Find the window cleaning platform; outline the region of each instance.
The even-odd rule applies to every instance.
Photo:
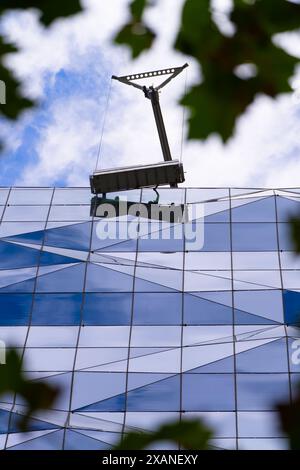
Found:
[[[171,188],[177,188],[179,184],[185,181],[183,166],[179,160],[172,160],[171,154],[159,101],[159,95],[160,89],[166,85],[189,65],[185,64],[181,67],[177,67],[125,76],[117,77],[113,75],[112,79],[117,80],[122,83],[132,86],[142,91],[146,99],[150,100],[161,146],[164,161],[155,164],[130,166],[111,169],[96,170],[90,177],[90,181],[91,193],[96,194],[123,191],[151,187],[155,188],[159,186],[170,185]],[[153,85],[148,87],[140,85],[135,81],[148,78],[158,78],[163,78],[163,80],[158,86],[154,87]]]
[[[177,160],[173,160],[154,164],[139,166],[131,166],[114,169],[109,169],[97,171],[90,177],[91,190],[93,194],[116,192],[120,191],[151,187],[156,187],[162,185],[173,185],[184,182],[184,174],[182,164]]]

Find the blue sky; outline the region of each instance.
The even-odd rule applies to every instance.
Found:
[[[95,167],[111,74],[123,74],[181,65],[188,60],[190,64],[186,78],[188,83],[192,83],[199,77],[195,63],[171,49],[180,16],[182,0],[160,0],[160,9],[153,7],[149,11],[147,20],[160,35],[150,52],[145,53],[133,63],[126,49],[113,45],[111,39],[114,33],[127,18],[127,0],[112,0],[106,3],[95,0],[84,0],[85,12],[72,19],[56,22],[47,32],[38,24],[36,12],[16,13],[8,15],[2,24],[9,38],[17,42],[22,51],[7,60],[10,65],[23,80],[26,92],[41,103],[35,110],[26,112],[15,126],[1,122],[0,133],[7,143],[7,148],[0,160],[0,185],[30,185],[89,186],[88,175]],[[186,172],[186,186],[274,186],[289,187],[298,185],[299,164],[300,73],[294,77],[295,94],[278,97],[276,101],[260,96],[238,123],[235,135],[225,147],[216,135],[204,142],[183,142],[183,161]],[[149,163],[161,160],[161,153],[149,104],[137,90],[113,82],[101,148],[100,165],[106,167],[142,162]],[[182,110],[177,102],[184,92],[185,77],[183,73],[162,92],[161,101],[173,156],[179,157],[181,144]],[[284,47],[300,56],[300,34],[279,39]],[[231,0],[215,0],[216,16],[224,28],[227,22],[224,13]]]

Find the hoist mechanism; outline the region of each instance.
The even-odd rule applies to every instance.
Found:
[[[133,86],[143,92],[144,96],[151,101],[153,112],[158,133],[164,161],[154,164],[132,166],[110,169],[96,170],[90,177],[91,192],[95,194],[114,192],[120,191],[137,189],[147,187],[157,187],[163,185],[170,185],[171,188],[177,188],[178,183],[183,183],[185,179],[182,162],[172,159],[160,105],[159,95],[159,91],[186,68],[189,64],[185,64],[181,67],[177,67],[117,77],[113,75],[111,78],[127,85]],[[156,87],[152,86],[146,87],[135,82],[138,80],[152,78],[163,77],[163,81]]]

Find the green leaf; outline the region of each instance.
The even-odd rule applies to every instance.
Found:
[[[130,21],[116,34],[114,41],[116,44],[127,45],[131,52],[132,57],[136,58],[144,51],[150,48],[155,38],[155,33],[143,21],[142,19],[145,9],[152,3],[148,0],[133,0],[130,4],[129,8],[131,15]]]
[[[22,371],[22,357],[13,349],[9,349],[6,354],[6,364],[2,364],[0,367],[0,396],[7,393],[18,394],[23,398],[27,407],[27,412],[18,421],[18,425],[21,431],[26,431],[29,420],[33,412],[42,409],[47,409],[52,406],[60,391],[59,389],[42,382],[33,382],[25,378],[25,377]]]
[[[236,27],[236,33],[231,37],[224,37],[215,24],[212,17],[209,0],[186,0],[183,8],[181,26],[175,42],[175,47],[178,51],[191,56],[197,61],[202,72],[202,83],[192,87],[181,101],[189,110],[190,115],[188,137],[192,139],[205,139],[213,133],[219,134],[225,143],[233,135],[237,120],[261,92],[274,98],[282,93],[291,92],[289,81],[299,60],[284,51],[273,43],[272,38],[275,33],[293,29],[300,28],[300,5],[291,4],[285,1],[261,0],[252,3],[241,0],[235,1],[231,19]],[[257,76],[250,79],[243,80],[235,75],[236,66],[247,63],[256,65]],[[282,9],[283,16],[279,17]],[[291,14],[296,15],[292,19]]]
[[[266,32],[268,35],[272,35],[288,31],[299,29],[300,25],[299,21],[300,13],[300,5],[286,0],[256,0],[254,4],[244,0],[234,0],[234,8],[231,14],[231,20],[241,29],[247,29],[250,31],[251,28],[257,29],[259,25],[262,32]]]
[[[298,217],[292,217],[290,221],[290,225],[291,237],[294,244],[294,250],[298,253],[300,253],[300,218]]]
[[[131,22],[124,26],[123,29],[119,32],[115,38],[115,43],[119,44],[128,45],[130,48],[133,59],[134,58],[138,57],[143,51],[150,48],[153,42],[155,35],[152,30],[142,23],[138,22]]]
[[[116,446],[115,450],[137,450],[144,449],[155,442],[164,441],[170,441],[180,445],[182,448],[190,450],[200,450],[208,448],[209,440],[212,436],[211,431],[199,420],[185,420],[164,424],[155,431],[151,433],[149,432],[142,432],[144,433],[134,432],[128,433],[120,443]]]
[[[298,383],[297,392],[293,392],[293,400],[292,405],[289,400],[287,403],[280,403],[277,407],[278,412],[282,431],[284,432],[289,440],[290,446],[290,450],[300,450],[300,386]]]
[[[10,119],[16,119],[23,110],[32,106],[34,102],[22,96],[22,93],[20,89],[20,84],[7,67],[2,64],[3,57],[6,53],[13,52],[16,50],[14,46],[10,44],[5,43],[2,37],[0,35],[0,79],[5,83],[6,95],[6,104],[0,104],[0,114]]]
[[[195,57],[198,61],[200,66],[202,59],[207,60],[211,55],[220,45],[223,38],[213,21],[210,9],[210,0],[186,0],[182,13],[181,24],[174,47],[180,52]]]
[[[80,0],[1,0],[0,7],[0,15],[7,10],[18,9],[26,9],[35,8],[41,11],[41,15],[40,19],[42,23],[46,26],[50,25],[54,20],[60,17],[65,17],[79,13],[82,9]]]
[[[5,83],[6,93],[6,104],[0,104],[0,114],[7,118],[15,120],[19,116],[21,112],[28,108],[32,107],[34,103],[23,95],[21,88],[20,83],[10,70],[3,62],[5,54],[17,51],[17,48],[10,44],[5,43],[4,39],[0,35],[0,79]],[[79,0],[50,0],[1,0],[0,7],[0,16],[8,10],[36,8],[40,10],[41,14],[40,20],[45,25],[51,24],[56,18],[69,16],[79,12],[83,9],[82,8]]]
[[[143,14],[145,9],[148,4],[148,0],[133,0],[130,5],[130,9],[132,17],[136,21],[141,21]]]

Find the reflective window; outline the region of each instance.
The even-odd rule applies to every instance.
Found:
[[[30,221],[46,221],[48,214],[49,209],[48,206],[27,206],[6,206],[3,216],[3,221],[25,221],[23,222]]]
[[[182,323],[182,293],[142,293],[135,293],[134,298],[134,304],[133,323],[137,325],[178,325]]]
[[[203,245],[199,247],[197,242],[194,246],[191,242],[190,251],[230,251],[230,225],[225,223],[212,223],[214,224],[205,223],[203,229],[204,229],[203,238]],[[196,223],[185,224],[187,225],[185,229],[189,239],[193,240],[192,235],[197,236],[197,230],[199,230]],[[200,237],[200,233],[198,236]]]
[[[130,325],[131,313],[132,295],[126,293],[122,294],[118,293],[110,294],[101,294],[87,293],[85,296],[82,321],[84,325]]]
[[[0,294],[0,325],[28,325],[32,302],[32,294]]]
[[[166,377],[162,374],[142,374],[137,376],[136,374],[129,374],[129,379],[128,384],[129,390],[127,394],[127,409],[130,411],[176,411],[180,404],[180,379],[179,375],[171,377]]]
[[[69,221],[88,220],[90,217],[90,205],[74,205],[62,206],[56,205],[58,206],[52,205],[49,216],[49,221]]]
[[[272,196],[264,198],[259,199],[251,198],[243,198],[232,201],[232,222],[276,222],[275,205],[275,198]]]
[[[152,188],[109,194],[109,198],[133,203],[141,201],[157,206],[188,206],[189,223],[183,224],[155,218],[126,216],[117,214],[110,218],[92,217],[95,202],[89,188],[12,188],[7,206],[8,188],[0,190],[0,212],[4,208],[0,229],[0,340],[23,355],[22,368],[27,378],[41,384],[46,383],[61,390],[50,411],[40,410],[29,422],[28,434],[18,430],[19,419],[24,410],[24,398],[10,394],[3,395],[0,413],[0,448],[16,450],[22,449],[109,450],[120,440],[123,431],[132,428],[151,431],[164,422],[182,418],[204,420],[213,431],[212,447],[220,449],[285,449],[288,444],[278,425],[276,407],[281,402],[298,398],[300,377],[300,262],[294,251],[288,222],[290,215],[299,213],[300,189],[267,190],[256,188],[159,189],[159,200]],[[175,448],[167,441],[152,448]]]
[[[300,210],[300,198],[292,196],[286,197],[277,196],[277,200],[277,201],[278,222],[288,222],[291,217],[299,214]]]
[[[277,239],[276,224],[268,223],[232,223],[232,247],[233,251],[277,251]]]
[[[277,412],[238,412],[238,421],[239,433],[241,437],[260,438],[273,437],[282,437],[282,432],[280,431],[280,427]]]
[[[12,188],[8,200],[8,204],[13,205],[49,205],[51,201],[53,192],[52,188],[47,189],[17,188]]]
[[[287,374],[237,374],[237,402],[239,410],[247,411],[254,410],[271,411],[276,405],[278,403],[289,399],[289,383]]]
[[[55,205],[71,205],[86,204],[90,204],[92,196],[89,188],[56,188],[54,192],[52,204]]]
[[[183,402],[183,409],[187,411],[229,411],[234,410],[235,406],[234,393],[234,376],[231,374],[183,374],[183,387],[182,396]]]
[[[6,204],[9,192],[9,189],[7,188],[0,188],[0,203],[1,205],[5,205]]]
[[[287,223],[278,223],[278,229],[279,245],[279,249],[285,251],[293,251],[295,247],[293,242],[291,238],[290,227],[291,226]]]
[[[51,293],[47,294],[36,294],[34,297],[34,301],[32,315],[32,325],[79,325],[80,321],[82,298],[82,294],[80,293],[71,294],[59,293]]]

